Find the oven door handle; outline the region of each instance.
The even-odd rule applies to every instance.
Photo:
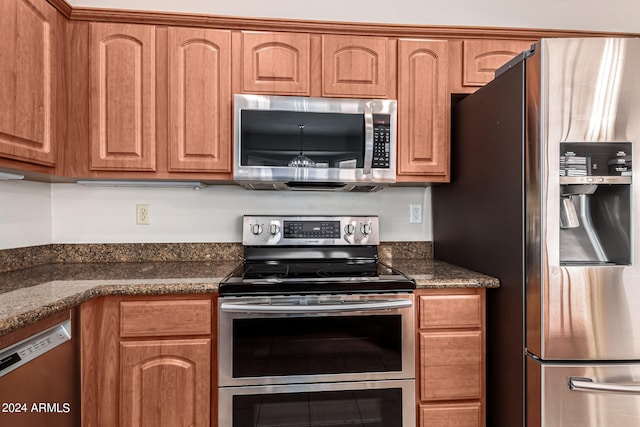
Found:
[[[274,313],[278,314],[301,313],[349,312],[398,309],[412,306],[412,299],[400,299],[396,300],[391,300],[369,301],[361,303],[328,304],[308,305],[283,305],[261,304],[252,304],[223,302],[220,307],[221,311],[230,312],[259,313],[269,314]]]

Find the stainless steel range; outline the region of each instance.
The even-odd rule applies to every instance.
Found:
[[[243,220],[243,244],[245,248],[245,261],[219,285],[219,427],[298,426],[332,426],[345,425],[414,427],[415,423],[414,281],[378,260],[378,218],[374,216],[346,217],[292,216],[246,216]]]

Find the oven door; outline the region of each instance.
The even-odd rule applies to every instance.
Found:
[[[274,384],[402,379],[413,379],[415,359],[414,348],[414,296],[410,293],[387,294],[278,296],[268,297],[224,297],[219,299],[219,386],[261,385]]]
[[[222,388],[219,392],[219,427],[245,427],[300,426],[312,427],[343,426],[392,427],[415,427],[415,397],[413,380],[397,380],[395,381],[379,381],[355,383],[335,383]]]

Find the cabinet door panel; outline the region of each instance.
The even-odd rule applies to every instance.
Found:
[[[242,50],[243,82],[242,91],[248,93],[294,95],[309,95],[310,81],[310,34],[255,32],[242,32]]]
[[[346,36],[325,35],[322,39],[323,77],[323,96],[352,97],[387,97],[387,39],[382,37]]]
[[[55,134],[54,129],[56,121],[53,117],[56,97],[56,80],[58,53],[56,48],[57,28],[57,12],[43,0],[3,0],[0,4],[0,75],[0,99],[3,104],[0,110],[0,155],[10,158],[50,166],[55,165]]]
[[[129,342],[121,342],[121,375],[122,380],[120,396],[121,404],[120,422],[122,427],[162,426],[171,427],[202,427],[210,425],[210,402],[211,390],[210,361],[211,339],[191,339],[189,340]]]
[[[447,41],[415,40],[404,39],[398,41],[398,120],[399,124],[398,135],[398,169],[399,181],[422,180],[430,180],[426,176],[434,176],[435,181],[443,181],[448,179],[449,163],[449,119],[450,101],[447,86]],[[415,175],[424,177],[411,178]]]
[[[230,172],[231,145],[230,140],[231,80],[231,39],[230,32],[204,29],[169,27],[168,32],[169,121],[169,171],[216,172]]]
[[[154,171],[156,163],[155,146],[155,27],[143,25],[92,23],[90,27],[90,37],[91,113],[91,169],[103,170]]]
[[[521,52],[530,48],[532,41],[507,40],[465,40],[463,43],[463,86],[468,87],[478,87],[483,86],[494,78],[495,71]]]
[[[470,331],[468,332],[446,332],[420,333],[420,364],[421,368],[420,389],[421,400],[482,399],[482,333],[478,331]]]
[[[479,427],[483,425],[482,420],[482,408],[480,403],[470,403],[468,404],[434,405],[420,405],[419,410],[419,427]]]

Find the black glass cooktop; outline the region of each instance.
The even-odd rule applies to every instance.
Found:
[[[219,287],[219,294],[224,295],[246,295],[251,294],[262,295],[311,293],[370,292],[383,292],[409,290],[415,289],[415,281],[389,266],[376,260],[316,261],[303,260],[299,261],[246,261],[225,278]]]

